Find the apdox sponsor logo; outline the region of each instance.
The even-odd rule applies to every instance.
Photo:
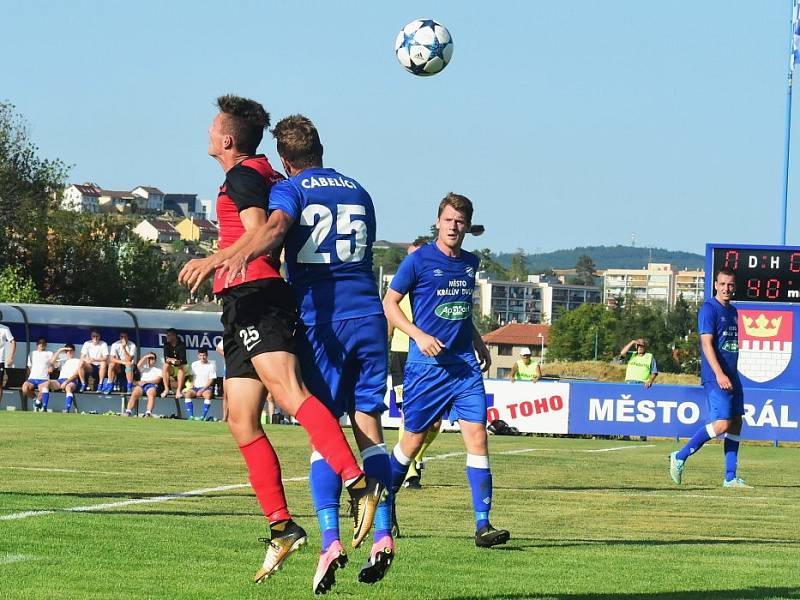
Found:
[[[471,305],[466,302],[452,302],[442,304],[436,307],[435,312],[436,316],[448,320],[462,320],[468,318],[471,314]]]

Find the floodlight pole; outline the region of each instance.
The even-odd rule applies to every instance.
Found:
[[[790,55],[789,68],[787,76],[787,88],[785,118],[785,135],[782,190],[781,207],[781,245],[786,245],[787,219],[788,193],[789,166],[790,154],[792,103],[792,95],[793,73],[795,61],[794,36],[794,25],[795,0],[790,1],[791,9],[790,30]]]

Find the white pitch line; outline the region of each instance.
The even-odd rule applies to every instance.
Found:
[[[249,483],[218,486],[210,488],[203,488],[179,493],[113,502],[86,506],[82,506],[53,510],[45,510],[29,511],[0,515],[0,521],[17,520],[37,516],[41,516],[64,512],[90,512],[135,505],[158,503],[165,502],[186,497],[202,496],[210,493],[250,487]],[[307,481],[307,477],[296,477],[284,479],[285,482]]]
[[[68,469],[60,468],[25,467],[17,466],[0,466],[0,469],[21,470],[26,471],[47,472],[64,473],[87,474],[119,475],[122,473],[116,472],[111,472],[87,470]]]
[[[4,565],[27,561],[34,560],[33,556],[21,554],[9,554],[4,556],[0,556],[0,565]]]
[[[655,447],[655,444],[650,444],[646,445],[627,446],[607,448],[599,449],[585,450],[584,452],[590,453],[607,452],[614,451],[627,450],[639,448],[644,448]]]
[[[509,451],[498,452],[492,454],[507,455],[513,455],[525,453],[538,451],[543,450],[538,448],[527,448],[525,449],[521,449]]]
[[[436,455],[425,458],[426,461],[431,460],[438,460],[457,457],[466,455],[466,452],[452,452],[454,453],[449,453]]]

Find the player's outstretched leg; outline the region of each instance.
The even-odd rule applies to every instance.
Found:
[[[259,437],[248,443],[239,446],[248,468],[250,482],[264,514],[269,521],[270,538],[259,538],[266,543],[267,548],[263,563],[254,576],[254,582],[258,583],[266,579],[279,570],[287,558],[306,543],[306,532],[294,522],[287,508],[278,459],[273,448],[263,433]]]
[[[376,479],[366,476],[357,463],[338,422],[329,410],[314,396],[308,396],[296,411],[294,416],[307,432],[312,445],[344,482],[350,498],[351,514],[354,520],[352,547],[357,548],[372,528],[377,507],[385,492],[384,486]],[[273,393],[278,403],[282,404],[277,391],[273,389]]]
[[[467,460],[466,473],[471,492],[476,524],[475,542],[476,546],[486,548],[505,543],[511,538],[508,530],[499,530],[493,527],[488,519],[491,508],[493,485],[488,455],[482,455],[467,454]]]
[[[683,448],[678,451],[671,453],[669,457],[669,475],[671,480],[677,484],[681,484],[685,463],[689,456],[696,452],[707,442],[717,436],[713,423],[708,423],[706,426],[696,431]]]
[[[315,594],[324,594],[331,590],[335,582],[335,573],[337,569],[342,568],[347,564],[348,558],[340,540],[339,525],[339,504],[342,488],[342,480],[325,461],[319,452],[314,451],[311,456],[309,483],[313,504],[318,519],[322,540],[322,547],[316,571],[313,579],[312,588]]]
[[[393,499],[391,493],[387,492],[377,507],[374,525],[373,543],[369,557],[359,573],[359,581],[363,583],[376,583],[385,577],[395,557],[395,549],[391,531],[392,527]],[[365,448],[361,453],[365,471],[369,476],[381,481],[388,491],[391,487],[392,475],[392,468],[385,444],[381,443]]]
[[[730,488],[752,489],[753,486],[749,485],[742,479],[737,476],[738,453],[740,444],[740,438],[737,434],[726,433],[723,446],[725,457],[725,479],[723,483],[723,487]]]
[[[372,528],[376,509],[385,491],[382,483],[372,478],[366,477],[355,459],[338,421],[324,404],[315,396],[310,394],[298,376],[299,370],[296,357],[288,352],[269,352],[255,356],[251,360],[259,376],[283,410],[294,416],[307,433],[313,448],[320,453],[328,464],[345,483],[351,501],[351,513],[354,519],[353,548],[358,547]]]

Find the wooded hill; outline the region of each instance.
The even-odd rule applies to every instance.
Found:
[[[580,256],[587,255],[592,259],[596,269],[621,268],[639,269],[646,268],[647,262],[669,263],[680,269],[702,269],[704,265],[704,255],[681,251],[673,251],[661,248],[651,248],[617,245],[615,246],[593,246],[559,250],[551,252],[525,255],[525,266],[530,273],[544,272],[550,269],[565,269],[574,268]],[[496,256],[496,261],[508,269],[516,253],[501,253]]]

